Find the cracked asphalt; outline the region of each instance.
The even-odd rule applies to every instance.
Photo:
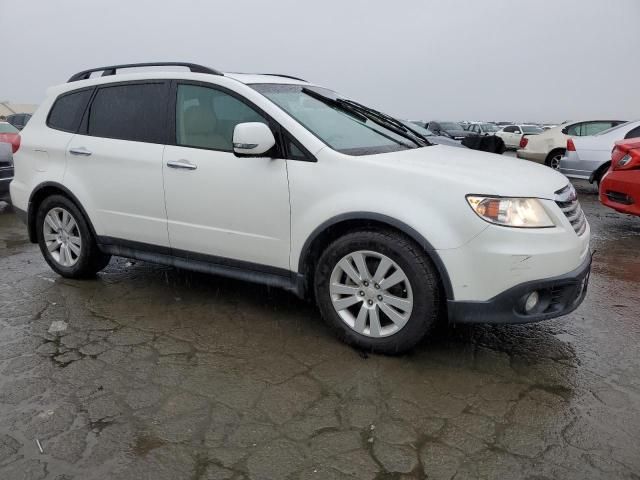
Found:
[[[117,258],[95,280],[73,281],[60,278],[47,267],[36,246],[28,243],[25,229],[9,208],[0,206],[0,479],[156,479],[469,479],[640,479],[640,219],[621,215],[598,204],[594,188],[580,184],[580,198],[592,226],[595,255],[590,290],[583,306],[563,319],[522,326],[468,326],[444,329],[409,355],[396,358],[362,355],[339,342],[327,331],[315,309],[284,291]]]

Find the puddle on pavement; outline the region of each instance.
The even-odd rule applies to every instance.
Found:
[[[135,443],[133,444],[132,449],[133,453],[138,456],[143,457],[153,450],[160,447],[164,446],[166,442],[154,436],[148,435],[138,435],[135,439]]]

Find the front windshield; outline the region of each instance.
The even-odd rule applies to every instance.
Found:
[[[332,100],[340,98],[335,92],[327,89],[302,85],[272,84],[254,84],[250,86],[258,91],[290,115],[317,137],[336,151],[351,155],[363,155],[397,151],[415,148],[416,144],[389,129],[361,116],[352,114],[344,110],[305,93],[304,89],[308,89]]]
[[[463,130],[463,129],[460,124],[459,124],[452,122],[437,122],[440,126],[441,129],[446,130]]]

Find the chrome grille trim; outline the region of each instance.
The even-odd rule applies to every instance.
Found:
[[[587,220],[578,200],[575,190],[571,184],[568,184],[567,186],[555,192],[556,196],[555,201],[572,226],[577,235],[580,236],[585,233],[587,226]]]

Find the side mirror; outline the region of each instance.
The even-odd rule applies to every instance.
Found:
[[[244,155],[262,155],[272,148],[276,142],[273,134],[267,125],[259,122],[248,122],[235,125],[233,135],[233,146],[235,154]]]

